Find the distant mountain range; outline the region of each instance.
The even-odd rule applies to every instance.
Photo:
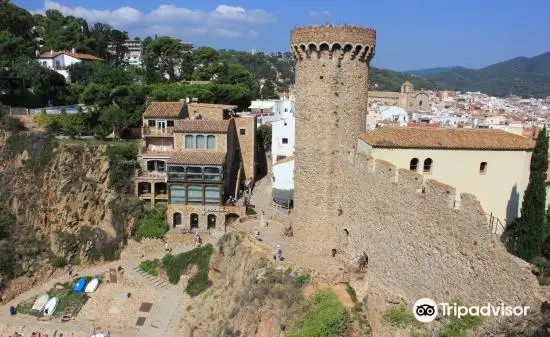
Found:
[[[471,69],[463,67],[445,67],[425,69],[405,72],[405,73],[423,77],[427,80],[432,83],[435,88],[444,89],[466,91],[480,91],[491,95],[500,96],[505,96],[513,94],[525,97],[545,97],[550,96],[550,52],[549,52],[530,58],[524,57],[518,57],[479,69]]]

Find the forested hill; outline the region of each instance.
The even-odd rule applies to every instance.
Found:
[[[412,72],[417,74],[421,74],[433,82],[440,88],[465,91],[478,91],[497,96],[504,96],[513,94],[525,97],[545,97],[550,96],[550,52],[549,52],[530,58],[524,57],[519,57],[495,64],[479,69],[470,69],[461,67],[443,68],[439,71],[431,71],[422,70]]]

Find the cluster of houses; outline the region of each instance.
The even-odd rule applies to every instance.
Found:
[[[230,218],[245,215],[245,199],[255,181],[259,149],[256,139],[257,127],[269,125],[272,131],[270,158],[273,202],[288,209],[293,207],[295,136],[295,100],[291,97],[274,100],[253,101],[247,112],[238,112],[236,106],[183,101],[177,102],[151,102],[143,116],[142,138],[139,158],[141,167],[136,177],[136,192],[141,199],[152,204],[163,203],[167,205],[168,223],[175,228],[216,228]],[[508,114],[495,114],[463,113],[450,116],[438,112],[438,103],[461,99],[470,106],[472,102],[446,92],[435,99],[432,93],[417,93],[409,83],[404,83],[401,93],[388,94],[372,92],[364,133],[358,140],[358,151],[395,165],[421,174],[424,180],[433,179],[452,186],[457,190],[453,208],[460,209],[460,193],[474,194],[480,202],[487,215],[504,225],[518,216],[524,192],[528,184],[530,160],[535,138],[541,124],[538,118],[526,118],[515,124]],[[545,110],[545,104],[538,104],[538,109]]]

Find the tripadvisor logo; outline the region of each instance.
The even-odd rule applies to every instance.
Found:
[[[499,305],[495,305],[488,303],[482,306],[467,306],[455,303],[437,303],[431,299],[427,298],[423,298],[417,301],[416,301],[412,309],[414,315],[417,320],[424,323],[428,323],[434,320],[440,311],[443,316],[454,316],[458,318],[464,317],[468,315],[473,316],[525,316],[529,313],[530,307],[528,306],[509,306],[502,303]]]

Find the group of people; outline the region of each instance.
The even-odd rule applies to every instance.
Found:
[[[283,259],[281,246],[279,245],[277,245],[273,256],[274,260],[278,261],[282,261]],[[256,230],[254,236],[257,241],[262,241],[261,235],[259,230]]]

